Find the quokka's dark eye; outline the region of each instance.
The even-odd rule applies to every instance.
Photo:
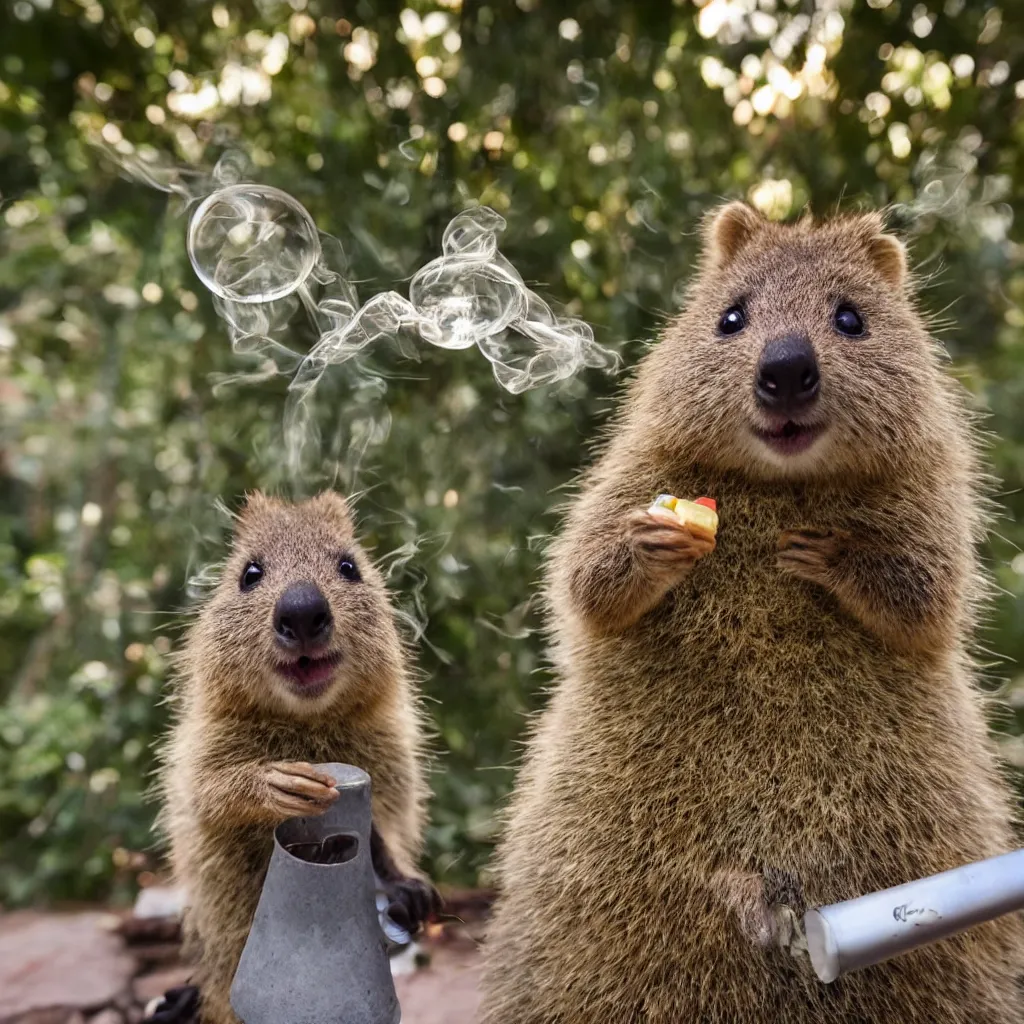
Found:
[[[345,579],[354,582],[360,581],[361,577],[355,561],[351,556],[345,555],[340,558],[338,564],[338,571],[340,576]]]
[[[857,309],[852,304],[844,303],[839,305],[834,313],[833,322],[835,329],[840,333],[849,337],[858,337],[864,333],[864,325],[863,320]]]
[[[243,571],[240,582],[240,589],[243,591],[248,591],[252,589],[259,583],[263,576],[264,571],[261,565],[257,562],[253,561],[248,563]]]
[[[728,336],[736,334],[743,330],[746,325],[746,315],[742,305],[737,304],[732,306],[723,313],[718,324],[718,332],[722,335]]]

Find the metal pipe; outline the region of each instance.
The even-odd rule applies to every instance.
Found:
[[[1024,849],[998,856],[844,902],[808,911],[804,917],[804,928],[813,968],[821,982],[830,983],[841,975],[857,970],[953,935],[1012,912],[1024,910]]]

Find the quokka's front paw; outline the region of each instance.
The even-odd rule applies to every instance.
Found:
[[[264,776],[266,805],[270,811],[283,820],[294,817],[318,815],[323,814],[338,798],[339,794],[335,787],[335,779],[304,762],[274,762],[266,766]]]
[[[715,539],[697,533],[668,515],[655,514],[644,509],[631,512],[627,520],[627,535],[637,558],[654,581],[670,585],[676,582],[701,558],[715,550]]]
[[[801,579],[824,586],[830,586],[832,574],[838,566],[844,554],[849,536],[841,530],[804,529],[785,531],[779,537],[776,563],[779,568]]]
[[[441,911],[442,901],[438,892],[428,881],[414,877],[405,877],[382,882],[382,887],[389,901],[387,911],[390,918],[411,936],[415,936],[426,922]]]

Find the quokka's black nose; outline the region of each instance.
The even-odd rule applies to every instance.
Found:
[[[814,402],[820,390],[820,376],[814,349],[805,334],[788,335],[765,344],[758,366],[755,393],[759,403],[768,410],[785,413],[796,412]]]
[[[318,587],[311,583],[305,582],[290,586],[277,602],[274,617],[274,629],[279,642],[288,647],[312,647],[324,643],[330,636],[333,624],[332,614],[328,602]]]

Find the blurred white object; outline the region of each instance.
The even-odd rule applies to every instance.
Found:
[[[390,961],[392,976],[396,977],[416,972],[419,968],[417,961],[420,951],[419,945],[415,942],[399,951],[391,954]]]
[[[1024,910],[1024,848],[882,891],[806,912],[804,921],[808,950],[818,979],[829,984],[843,974],[876,964],[892,957],[941,940],[975,926],[1013,912]]]
[[[388,898],[381,887],[378,879],[377,883],[376,896],[376,906],[381,927],[387,940],[389,954],[394,954],[397,950],[401,950],[410,945],[412,938],[407,931],[396,924],[387,913],[388,903]]]
[[[182,887],[160,886],[152,886],[141,890],[136,900],[133,911],[134,917],[150,919],[159,918],[177,918],[182,915],[185,903],[185,891]]]

